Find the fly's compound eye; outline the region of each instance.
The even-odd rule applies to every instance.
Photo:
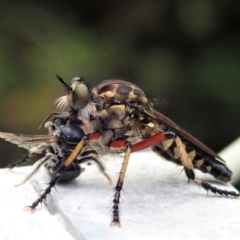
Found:
[[[70,86],[74,85],[73,84],[77,82],[78,83],[84,83],[84,79],[80,77],[76,77],[71,80],[70,81]]]
[[[89,102],[89,90],[87,86],[83,83],[83,79],[78,77],[74,77],[70,82],[72,90],[72,107],[77,110],[84,109]]]

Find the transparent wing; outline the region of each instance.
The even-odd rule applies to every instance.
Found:
[[[45,135],[29,135],[10,133],[0,132],[0,138],[4,139],[4,140],[12,143],[18,145],[18,147],[21,147],[26,149],[29,150],[33,147],[38,145],[42,143],[49,143],[53,142],[53,136]]]
[[[180,127],[174,122],[161,113],[154,109],[148,110],[141,106],[139,106],[139,108],[141,111],[155,120],[169,128],[176,133],[181,137],[185,139],[191,143],[196,147],[202,151],[213,157],[218,161],[224,164],[225,164],[225,161],[216,153],[201,142],[186,131]]]

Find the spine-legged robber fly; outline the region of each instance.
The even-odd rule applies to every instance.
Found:
[[[228,191],[219,189],[202,180],[195,178],[194,167],[205,173],[209,173],[217,179],[225,183],[231,180],[232,173],[227,167],[223,159],[213,151],[161,113],[154,109],[153,104],[139,87],[129,82],[121,80],[107,80],[102,82],[96,87],[90,90],[81,78],[77,77],[72,79],[68,85],[61,77],[57,76],[59,81],[63,84],[67,91],[67,95],[60,97],[57,101],[59,107],[63,110],[68,110],[69,115],[69,119],[73,118],[80,120],[83,128],[86,133],[93,133],[99,130],[102,145],[109,147],[112,142],[124,140],[126,143],[126,152],[117,184],[115,188],[115,193],[113,201],[112,216],[112,220],[111,225],[120,225],[119,209],[120,197],[129,158],[135,143],[140,144],[142,149],[147,147],[151,147],[158,154],[178,165],[183,166],[187,178],[203,188],[216,194],[235,197],[239,198],[240,194],[233,191]],[[159,141],[158,136],[169,131],[175,133],[169,140]],[[81,147],[76,147],[70,156],[67,161],[71,161],[75,155],[81,151]],[[142,146],[143,141],[146,147]],[[81,141],[78,146],[82,145]]]

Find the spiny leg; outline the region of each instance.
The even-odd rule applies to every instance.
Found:
[[[26,162],[31,160],[31,157],[30,159],[29,154],[26,154],[26,155],[22,157],[22,158],[11,164],[6,167],[10,170],[17,166],[24,164]]]
[[[55,185],[58,180],[61,176],[63,172],[66,168],[66,166],[62,165],[58,171],[58,172],[54,178],[52,179],[48,185],[48,186],[40,196],[35,202],[33,202],[31,206],[27,206],[23,209],[28,210],[32,213],[34,212],[39,203],[41,203],[45,198],[46,200],[47,195],[51,192],[51,190]]]
[[[185,173],[187,177],[189,180],[193,180],[195,179],[195,175],[193,166],[192,162],[189,157],[187,153],[184,145],[181,140],[177,135],[175,138],[175,142],[180,156],[180,160],[184,168]]]
[[[37,164],[32,172],[25,178],[24,179],[23,181],[16,185],[14,186],[16,187],[21,185],[27,182],[40,168],[45,162],[49,160],[50,157],[51,159],[52,154],[50,155],[48,155],[38,161]]]
[[[112,215],[112,221],[110,224],[110,226],[112,226],[116,225],[120,227],[121,226],[120,224],[119,207],[121,192],[125,176],[126,171],[130,156],[131,151],[131,147],[130,143],[127,143],[126,146],[126,152],[124,157],[124,161],[123,161],[121,170],[119,176],[117,184],[115,188],[115,191],[113,200]]]
[[[233,197],[240,198],[240,194],[234,191],[229,191],[220,189],[213,186],[207,182],[199,179],[195,178],[195,175],[192,163],[188,155],[184,146],[184,145],[179,137],[176,137],[175,140],[180,156],[180,158],[181,162],[184,167],[185,172],[188,179],[191,180],[199,186],[200,186],[207,191],[211,191],[212,193],[222,195],[229,196]]]
[[[70,166],[77,156],[82,149],[89,137],[88,135],[85,135],[81,141],[79,142],[74,150],[71,154],[63,163],[59,168],[54,178],[52,179],[48,185],[48,186],[36,201],[31,204],[33,205],[25,207],[25,210],[28,210],[33,213],[38,205],[40,203],[44,200],[51,191],[51,190],[59,179],[68,166]]]
[[[216,187],[212,186],[212,185],[205,181],[203,181],[199,179],[196,178],[192,181],[195,183],[199,186],[200,186],[206,190],[206,191],[210,191],[215,194],[223,195],[229,197],[227,196],[233,197],[237,197],[235,198],[240,199],[240,194],[234,191],[231,191],[220,189]]]
[[[120,200],[120,196],[127,167],[131,151],[132,152],[134,152],[142,150],[155,145],[156,143],[161,142],[162,142],[168,139],[175,138],[175,133],[174,133],[170,131],[167,131],[165,132],[158,133],[131,146],[129,142],[127,142],[124,140],[119,140],[113,141],[110,145],[110,147],[117,148],[121,149],[120,148],[124,145],[126,149],[124,160],[122,166],[117,184],[115,188],[114,198],[113,199],[112,220],[110,226],[112,226],[116,225],[120,227],[119,206]]]
[[[14,163],[8,166],[8,167],[10,170],[15,167],[21,165],[26,162],[32,160],[33,157],[37,154],[41,154],[45,152],[48,147],[49,149],[49,145],[45,143],[43,143],[33,147],[29,150],[28,154],[27,154],[22,158]]]

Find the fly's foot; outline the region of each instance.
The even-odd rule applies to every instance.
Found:
[[[40,197],[39,199],[34,202],[33,202],[31,206],[27,206],[23,209],[26,211],[30,211],[30,213],[34,213],[36,210],[36,208],[41,201],[42,203],[42,199]]]
[[[32,206],[27,206],[23,209],[26,211],[30,211],[28,212],[33,213],[36,211],[36,208]]]
[[[23,183],[22,181],[21,183],[14,185],[14,187],[18,187],[24,184]]]
[[[111,228],[112,226],[116,226],[121,227],[121,225],[119,221],[112,221],[110,224]]]

